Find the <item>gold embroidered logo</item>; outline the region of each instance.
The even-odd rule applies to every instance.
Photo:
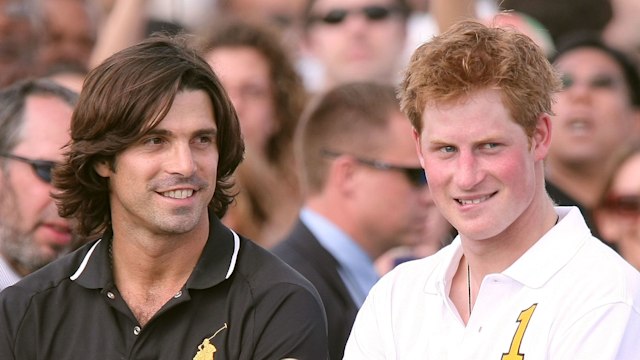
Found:
[[[193,359],[194,360],[214,360],[215,352],[217,351],[216,347],[209,341],[212,339],[219,333],[223,330],[228,328],[227,323],[224,323],[223,327],[218,330],[210,337],[204,339],[202,343],[198,347],[198,351]]]

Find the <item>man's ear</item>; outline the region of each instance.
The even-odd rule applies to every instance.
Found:
[[[543,160],[547,156],[551,142],[552,128],[551,118],[549,114],[543,113],[538,117],[533,135],[531,139],[531,145],[534,152],[536,160]]]
[[[347,156],[340,156],[335,159],[331,165],[330,181],[332,182],[331,186],[341,192],[346,193],[351,193],[358,184],[355,177],[356,173],[356,167],[353,159]]]
[[[107,160],[103,160],[96,162],[94,165],[94,169],[98,175],[102,176],[100,177],[109,178],[112,173],[113,172],[109,163]]]
[[[415,143],[417,155],[418,155],[419,161],[423,169],[424,167],[424,160],[422,152],[421,137],[421,135],[414,127],[412,131],[413,135],[413,138]]]

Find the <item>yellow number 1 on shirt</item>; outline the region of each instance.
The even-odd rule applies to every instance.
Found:
[[[515,333],[508,353],[504,353],[501,360],[524,360],[524,354],[520,354],[520,346],[525,333],[527,327],[537,304],[533,304],[532,306],[527,309],[522,311],[519,316],[517,322],[519,322],[519,325]]]

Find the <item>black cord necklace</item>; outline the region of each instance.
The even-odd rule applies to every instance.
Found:
[[[468,296],[468,304],[469,316],[471,316],[472,308],[472,297],[471,290],[470,271],[470,267],[468,261],[467,262],[467,276]],[[558,224],[559,220],[559,216],[557,216],[555,222],[554,226]]]
[[[468,263],[467,265],[467,276],[468,294],[468,304],[469,316],[471,316],[472,307],[471,300],[471,291],[470,272],[470,267]]]

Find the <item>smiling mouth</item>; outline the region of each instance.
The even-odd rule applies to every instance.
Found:
[[[487,200],[494,195],[492,193],[491,195],[487,195],[485,196],[473,199],[455,199],[459,204],[464,205],[472,205],[479,204]]]
[[[568,123],[568,128],[573,131],[586,131],[586,130],[591,128],[591,124],[588,120],[580,119],[577,118],[572,120]]]
[[[174,190],[163,192],[161,194],[162,196],[175,199],[185,199],[192,196],[195,190],[191,189],[184,189],[182,190]]]

